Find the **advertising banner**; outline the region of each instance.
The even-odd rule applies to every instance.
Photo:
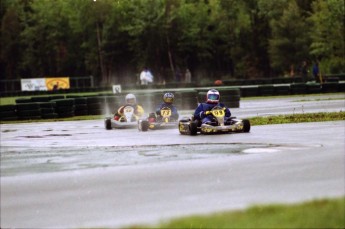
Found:
[[[46,91],[47,89],[46,84],[46,80],[43,78],[34,78],[32,79],[21,79],[21,90],[24,91]]]
[[[112,88],[113,88],[113,92],[114,94],[121,93],[121,85],[113,85]]]
[[[46,86],[48,90],[55,90],[64,89],[68,89],[70,88],[70,84],[69,77],[53,77],[55,78],[50,77],[48,78],[46,78]]]

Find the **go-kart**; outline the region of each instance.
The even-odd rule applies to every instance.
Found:
[[[238,133],[243,132],[245,133],[250,131],[250,121],[246,119],[241,120],[235,117],[225,118],[225,109],[217,106],[210,111],[206,111],[206,115],[212,116],[211,122],[202,124],[200,120],[194,120],[194,118],[185,118],[180,120],[178,126],[180,134],[187,135],[195,135],[199,132],[202,134],[208,134],[229,133],[233,133],[231,132]]]
[[[123,112],[124,114],[117,120],[116,120],[112,117],[106,117],[105,120],[105,129],[110,130],[114,128],[117,129],[132,128],[136,128],[137,126],[138,120],[137,116],[135,116],[134,112],[134,108],[131,106],[125,106]]]
[[[150,114],[149,117],[143,120],[139,120],[138,123],[138,127],[139,131],[147,131],[148,129],[152,130],[161,129],[165,129],[176,128],[178,125],[178,121],[173,119],[172,116],[171,118],[172,113],[171,109],[168,107],[163,107],[160,111],[160,115],[157,116],[153,113]]]

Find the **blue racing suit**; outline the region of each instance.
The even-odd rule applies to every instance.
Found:
[[[220,103],[217,104],[213,103],[200,103],[198,107],[196,109],[194,113],[194,119],[200,120],[203,122],[201,123],[211,122],[213,117],[212,115],[206,115],[205,112],[207,111],[211,111],[215,106],[224,107],[225,109],[225,119],[227,119],[231,117],[231,113],[229,108],[226,108],[224,104]]]
[[[170,103],[163,103],[165,102],[162,103],[156,107],[156,113],[159,118],[161,114],[160,112],[162,108],[166,107],[171,109],[171,118],[174,120],[178,120],[179,116],[178,112],[176,107]]]

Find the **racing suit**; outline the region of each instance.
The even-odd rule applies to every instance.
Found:
[[[171,109],[171,113],[172,113],[170,117],[174,120],[178,120],[179,116],[178,112],[176,107],[170,103],[163,103],[165,102],[162,103],[156,107],[156,114],[158,119],[161,118],[162,118],[161,115],[161,109],[165,107],[169,108]]]
[[[213,103],[200,103],[198,107],[196,109],[194,113],[194,119],[197,120],[201,120],[202,124],[206,123],[207,122],[212,122],[213,115],[206,115],[206,111],[211,111],[214,107],[218,106],[219,107],[224,107],[225,109],[225,120],[226,120],[231,117],[231,113],[229,108],[226,108],[224,104],[220,103],[217,104]]]
[[[144,114],[144,110],[143,107],[137,104],[133,105],[129,104],[127,104],[122,106],[118,109],[118,110],[114,116],[114,120],[119,120],[122,115],[123,117],[124,113],[124,109],[126,106],[130,106],[134,108],[134,114],[136,117],[136,118],[140,117]]]

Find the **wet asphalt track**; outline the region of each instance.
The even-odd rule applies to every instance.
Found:
[[[139,223],[154,223],[174,217],[192,214],[244,208],[253,204],[266,203],[287,203],[303,201],[317,198],[341,196],[345,194],[345,170],[344,141],[345,121],[261,126],[254,126],[250,133],[207,136],[181,136],[176,129],[143,132],[139,132],[135,129],[105,131],[102,120],[88,121],[21,124],[1,125],[1,228],[15,227],[36,228],[117,227]],[[242,118],[257,116],[323,111],[327,112],[345,110],[344,95],[331,95],[270,99],[247,100],[241,101],[241,108],[231,110],[233,115]],[[183,111],[184,115],[192,111]]]

